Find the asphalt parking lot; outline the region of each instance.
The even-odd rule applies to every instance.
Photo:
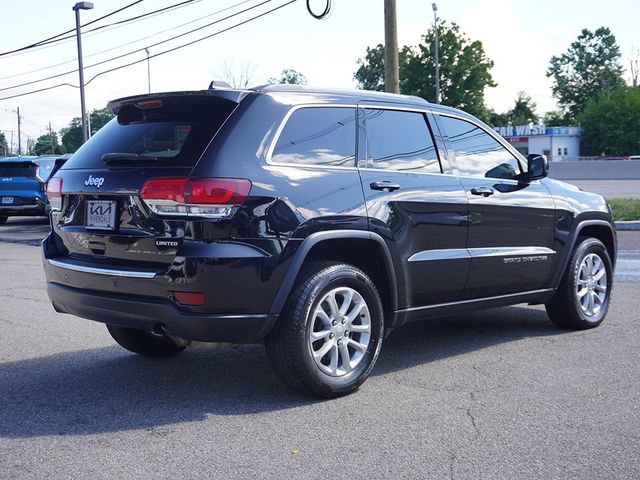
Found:
[[[0,479],[82,478],[281,478],[624,479],[640,479],[640,232],[619,232],[621,252],[612,306],[606,323],[598,329],[582,332],[561,331],[549,323],[543,308],[521,306],[473,312],[406,326],[388,337],[373,375],[355,395],[331,401],[318,401],[295,395],[282,386],[270,368],[260,345],[227,349],[194,349],[172,359],[152,360],[135,356],[116,346],[102,325],[53,312],[47,300],[34,229],[47,228],[44,222],[17,219],[0,228],[0,239],[12,228],[11,243],[0,241],[0,404]]]

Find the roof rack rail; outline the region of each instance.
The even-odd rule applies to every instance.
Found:
[[[249,88],[249,90],[256,91],[272,91],[270,90],[280,91],[287,90],[296,91],[307,90],[304,86],[296,84],[264,84],[266,85],[261,85]]]

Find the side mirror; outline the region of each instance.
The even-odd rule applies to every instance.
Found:
[[[529,154],[527,157],[528,165],[527,178],[530,180],[534,180],[543,178],[547,177],[548,173],[548,163],[547,159],[545,155],[533,154]]]

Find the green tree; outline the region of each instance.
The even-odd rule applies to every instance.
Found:
[[[376,91],[385,91],[384,74],[384,47],[381,43],[374,47],[367,47],[365,56],[356,61],[358,68],[353,77],[358,81],[358,87],[365,90]],[[399,52],[399,71],[401,82],[401,92],[406,93],[403,88],[402,81],[407,75],[407,61],[412,52],[410,47],[404,46]]]
[[[603,153],[607,155],[630,155],[640,153],[640,135],[634,133],[640,132],[640,89],[626,86],[610,92],[602,93],[588,103],[584,110],[577,118],[582,127],[582,139],[590,155],[599,155]]]
[[[496,86],[490,72],[494,62],[487,58],[481,41],[472,41],[454,24],[448,25],[444,22],[438,26],[439,39],[441,103],[461,109],[488,121],[489,113],[484,103],[484,88]],[[400,91],[404,94],[420,96],[431,102],[435,101],[435,76],[434,31],[431,27],[422,38],[422,42],[415,47],[405,46],[400,49],[399,56]],[[368,46],[365,56],[357,61],[358,68],[354,75],[361,89],[384,91],[384,47],[379,45],[372,48]]]
[[[485,122],[489,125],[493,127],[498,127],[507,126],[509,123],[509,118],[508,113],[497,113],[494,109],[489,109],[486,113],[486,117]]]
[[[575,122],[567,118],[563,112],[559,110],[553,110],[545,113],[543,117],[543,121],[544,125],[551,127],[558,126],[567,126],[574,125]]]
[[[271,85],[278,84],[288,84],[307,85],[307,79],[305,75],[298,71],[294,69],[284,69],[278,78],[274,77],[270,78],[267,83]]]
[[[82,144],[82,129],[80,117],[76,117],[71,120],[68,127],[63,128],[60,133],[61,134],[62,144],[67,152],[72,153],[76,151]],[[90,114],[90,125],[92,136],[114,117],[113,113],[105,108],[101,109],[94,109]]]
[[[0,155],[4,156],[9,155],[9,149],[6,138],[3,132],[0,132]]]
[[[60,132],[61,138],[62,143],[67,151],[67,152],[72,153],[76,151],[82,144],[82,131],[81,122],[79,117],[76,117],[71,120],[68,127],[63,128]]]
[[[586,106],[589,101],[604,91],[610,91],[624,85],[623,70],[619,62],[621,54],[615,37],[607,27],[601,27],[593,32],[584,28],[578,37],[562,55],[552,57],[546,75],[553,78],[553,84],[552,91],[562,109],[569,119],[574,119]]]
[[[537,124],[539,117],[535,112],[537,107],[535,103],[529,95],[522,91],[517,94],[514,107],[507,113],[508,120],[511,125],[516,125]]]
[[[62,144],[61,146],[58,140],[58,136],[56,132],[51,132],[38,137],[35,144],[33,148],[33,154],[38,155],[65,154],[66,150]]]

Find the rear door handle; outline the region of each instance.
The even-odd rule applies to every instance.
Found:
[[[470,190],[471,194],[476,195],[487,197],[493,194],[494,194],[494,190],[488,187],[476,187],[478,188],[473,188]]]
[[[387,190],[390,192],[400,189],[400,185],[396,183],[393,183],[385,181],[380,181],[376,182],[372,182],[369,187],[373,190]]]

